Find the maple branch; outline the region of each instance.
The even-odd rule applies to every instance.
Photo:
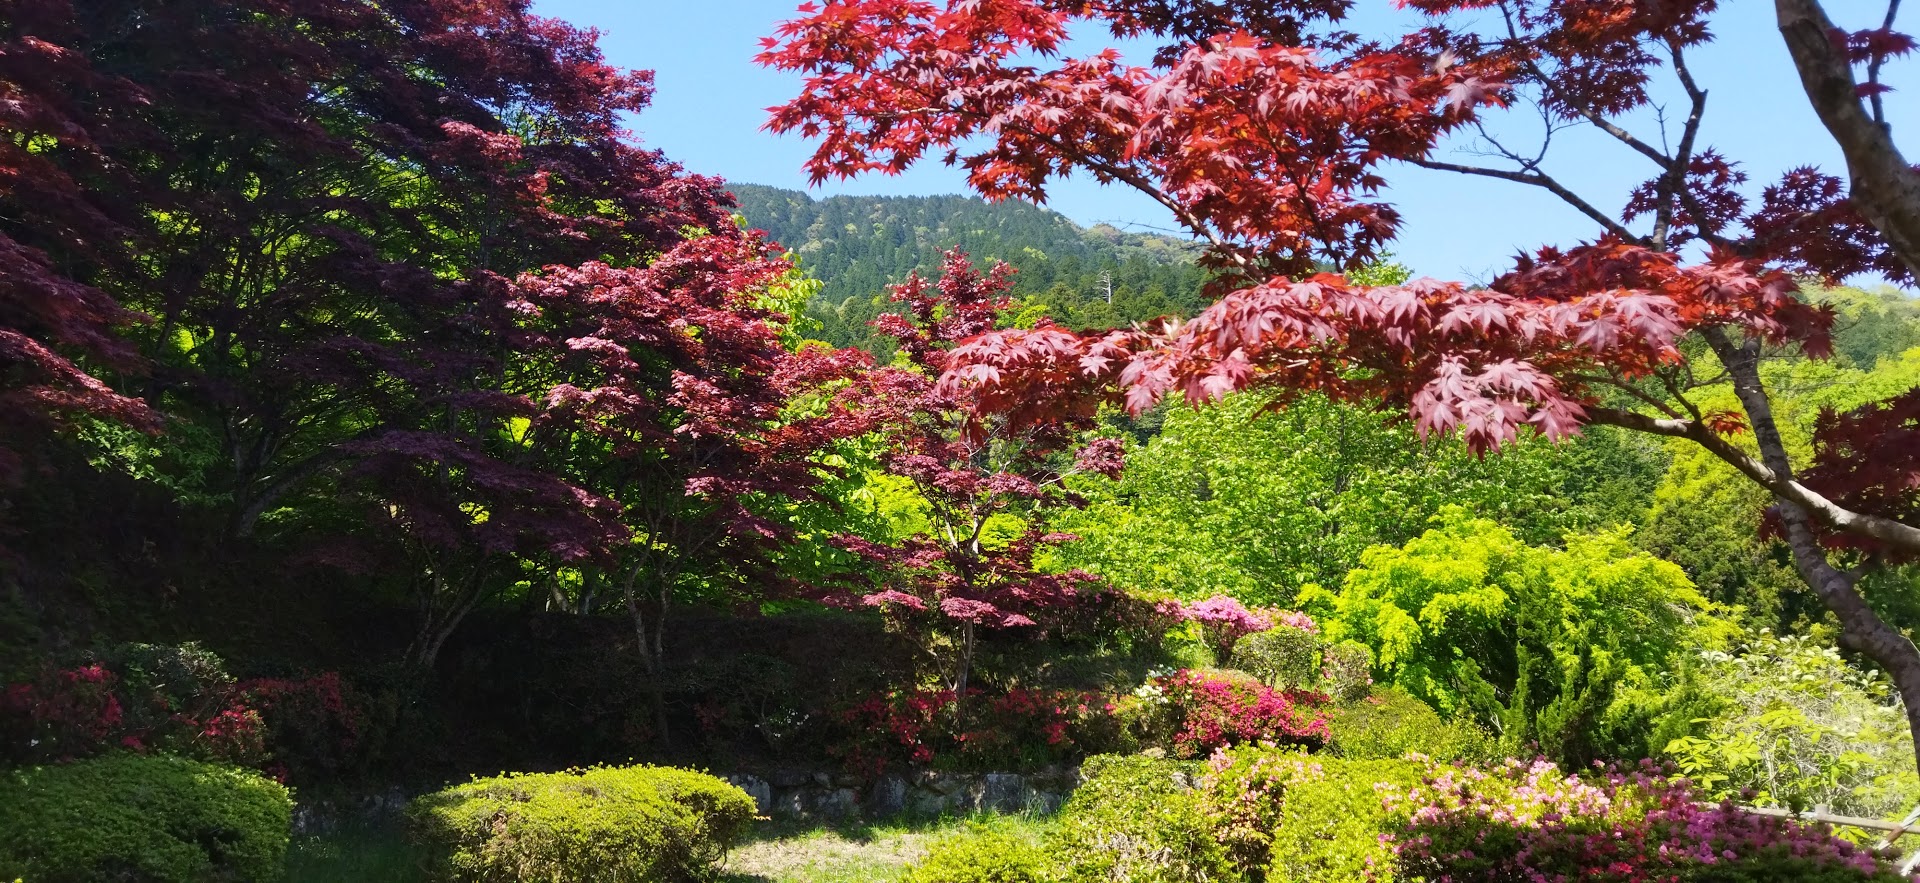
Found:
[[[1668,417],[1676,420],[1681,419],[1681,414],[1666,403],[1640,389],[1617,375],[1603,376],[1576,373],[1568,375],[1569,379],[1587,383],[1606,385],[1619,389],[1660,411]]]
[[[1665,251],[1673,217],[1675,194],[1684,194],[1687,207],[1693,213],[1695,229],[1703,233],[1706,218],[1696,196],[1686,186],[1688,168],[1704,115],[1707,92],[1699,87],[1686,63],[1683,46],[1677,38],[1669,38],[1668,44],[1674,70],[1689,98],[1690,107],[1679,144],[1659,185],[1661,199],[1656,210],[1656,220],[1652,239],[1656,250]]]
[[[1867,84],[1870,88],[1869,97],[1875,122],[1883,127],[1887,125],[1885,118],[1882,94],[1878,88],[1880,72],[1886,58],[1885,54],[1875,54],[1869,63]],[[1884,31],[1890,31],[1895,23],[1901,0],[1890,0],[1881,28]]]
[[[1637,235],[1607,214],[1598,209],[1548,175],[1537,171],[1512,171],[1419,158],[1405,160],[1427,169],[1488,177],[1536,186],[1547,190],[1627,242],[1645,245],[1645,239]]]
[[[1526,68],[1543,88],[1554,95],[1561,105],[1574,112],[1602,131],[1665,168],[1671,160],[1664,153],[1643,141],[1622,127],[1587,107],[1571,100],[1534,61],[1528,60],[1525,64]],[[1501,2],[1500,8],[1511,40],[1517,43],[1529,42],[1520,36],[1507,3]]]
[[[1789,478],[1783,480],[1776,471],[1733,445],[1704,424],[1694,420],[1653,417],[1619,409],[1591,406],[1586,409],[1590,423],[1615,426],[1656,435],[1691,440],[1768,490],[1781,500],[1795,505],[1832,528],[1873,538],[1904,549],[1920,550],[1920,529],[1893,520],[1845,509],[1817,492]]]
[[[1192,232],[1205,238],[1243,269],[1251,269],[1251,262],[1211,229],[1205,220],[1163,192],[1138,172],[1091,156],[1050,136],[1039,136],[1055,144],[1056,148],[1091,169],[1103,172],[1145,194],[1171,211],[1179,221]]]
[[[1884,236],[1892,251],[1915,272],[1920,274],[1920,173],[1909,164],[1893,141],[1889,128],[1874,120],[1862,106],[1850,62],[1829,36],[1835,28],[1818,0],[1775,0],[1778,27],[1800,74],[1805,94],[1847,159],[1851,204]]]

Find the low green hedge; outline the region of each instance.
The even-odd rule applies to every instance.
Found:
[[[1083,783],[1064,807],[1046,849],[1054,863],[1050,879],[1065,883],[1219,883],[1238,879],[1194,785],[1203,768],[1202,764],[1136,756],[1107,755],[1090,758],[1082,768]]]
[[[0,774],[0,879],[19,877],[34,883],[93,883],[97,881],[139,881],[143,883],[245,883],[280,880],[289,837],[292,802],[287,788],[254,772],[168,756],[113,754],[67,764],[20,769]]]
[[[1477,763],[1493,760],[1499,753],[1494,739],[1472,722],[1460,717],[1449,721],[1420,700],[1393,686],[1374,687],[1368,695],[1341,703],[1327,710],[1328,744],[1334,753],[1349,760],[1398,760],[1413,752],[1443,763]]]
[[[971,823],[962,831],[939,839],[930,845],[926,858],[909,872],[901,883],[1051,883],[1047,853],[1033,834],[999,820]]]
[[[660,766],[601,767],[550,774],[512,774],[477,780],[416,799],[409,808],[410,829],[415,839],[431,852],[436,879],[466,883],[521,883],[593,880],[607,883],[691,883],[715,878],[717,864],[750,823],[756,807],[748,794],[714,776]]]

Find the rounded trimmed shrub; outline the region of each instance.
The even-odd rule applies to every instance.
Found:
[[[1003,824],[975,822],[969,825],[966,830],[940,839],[931,845],[927,856],[903,879],[903,883],[1047,883],[1051,878],[1047,871],[1047,856],[1035,839]]]
[[[1353,760],[1397,760],[1414,752],[1439,762],[1479,762],[1493,760],[1498,752],[1493,738],[1471,721],[1461,718],[1448,721],[1426,704],[1397,687],[1376,687],[1369,695],[1337,705],[1326,712],[1329,747],[1340,756]]]
[[[147,883],[241,883],[280,880],[290,835],[292,800],[287,788],[254,772],[169,756],[113,754],[67,764],[21,769],[0,774],[0,879],[22,878],[35,883],[88,883],[111,879]]]
[[[753,800],[741,789],[709,775],[664,766],[597,767],[549,774],[511,774],[474,781],[415,799],[408,812],[412,835],[431,852],[436,879],[466,883],[519,883],[523,881],[604,881],[608,883],[690,883],[714,879],[719,861],[745,830],[756,812]]]
[[[1305,629],[1284,625],[1276,625],[1269,630],[1248,635],[1235,644],[1229,667],[1249,673],[1271,687],[1286,689],[1312,690],[1321,687],[1321,637]]]
[[[1199,763],[1162,760],[1148,757],[1104,755],[1088,759],[1081,772],[1085,780],[1063,808],[1047,849],[1054,862],[1052,879],[1065,883],[1218,883],[1239,879],[1193,785],[1201,769]]]

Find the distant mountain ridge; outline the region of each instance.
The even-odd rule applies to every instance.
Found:
[[[1199,293],[1207,275],[1194,264],[1199,246],[1174,237],[1126,232],[1105,224],[1085,229],[1051,210],[1021,202],[990,203],[973,196],[835,196],[818,199],[799,191],[749,184],[732,184],[731,188],[749,225],[763,230],[797,256],[802,267],[824,284],[809,313],[822,324],[821,337],[840,345],[864,344],[871,335],[866,323],[884,309],[886,287],[916,270],[929,275],[937,271],[943,251],[958,245],[980,264],[1001,259],[1016,268],[1016,295],[1058,321],[1074,327],[1110,327],[1166,315],[1192,315],[1203,303]]]

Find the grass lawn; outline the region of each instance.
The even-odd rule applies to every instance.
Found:
[[[899,820],[880,823],[759,822],[728,856],[721,879],[725,883],[894,883],[923,856],[929,843],[966,825],[967,819],[946,818],[930,820]],[[328,835],[296,838],[289,853],[287,883],[419,883],[424,880],[417,853],[396,831],[388,829],[349,828]],[[1041,817],[1004,818],[1003,823],[1041,827],[1047,823]]]
[[[935,820],[901,820],[872,824],[841,824],[764,822],[730,853],[721,879],[727,883],[892,883],[902,877],[910,866],[922,859],[929,843],[966,826],[967,819],[944,818]],[[1046,823],[1042,818],[1022,816],[1006,819],[1002,822],[1039,827]]]

